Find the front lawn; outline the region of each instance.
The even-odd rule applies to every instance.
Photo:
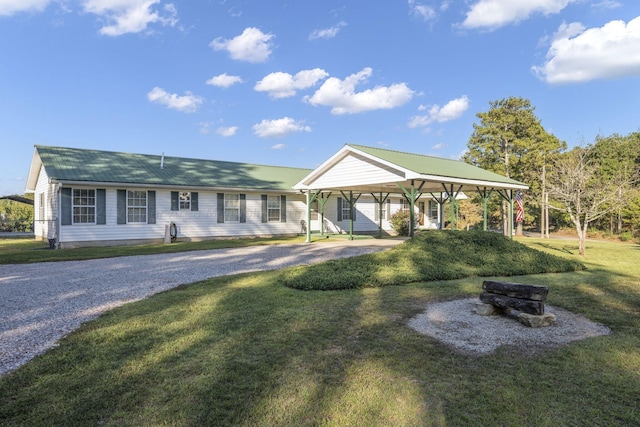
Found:
[[[636,245],[588,242],[588,259],[577,257],[577,242],[521,239],[528,246],[587,264],[587,271],[512,277],[508,280],[548,285],[550,290],[548,303],[580,313],[611,328],[613,334],[573,343],[567,347],[524,355],[506,347],[489,356],[474,357],[458,354],[432,338],[418,334],[405,324],[430,302],[474,296],[480,293],[482,279],[477,277],[446,281],[418,282],[407,285],[333,291],[301,291],[283,286],[281,271],[217,278],[178,288],[109,312],[61,341],[60,345],[0,380],[0,419],[3,425],[105,425],[251,426],[448,425],[510,425],[547,426],[570,425],[640,425],[640,248]]]

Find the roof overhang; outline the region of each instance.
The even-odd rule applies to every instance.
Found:
[[[353,191],[359,193],[403,193],[403,188],[408,189],[412,186],[420,188],[420,192],[425,193],[460,192],[470,192],[485,189],[506,190],[525,190],[529,188],[526,184],[510,182],[502,182],[454,177],[443,175],[434,175],[418,173],[350,146],[346,145],[335,154],[295,185],[294,189],[300,191]],[[322,185],[322,177],[331,172],[333,168],[350,155],[354,155],[369,162],[373,167],[384,168],[387,173],[384,178],[363,184],[354,180],[346,179],[338,184]]]

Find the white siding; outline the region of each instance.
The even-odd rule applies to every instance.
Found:
[[[334,188],[342,186],[345,182],[349,182],[350,186],[360,185],[375,184],[382,182],[392,182],[403,181],[405,178],[403,173],[379,163],[375,163],[369,159],[351,153],[337,163],[317,179],[309,184],[310,187],[317,188]]]
[[[36,184],[34,196],[34,234],[37,238],[44,239],[50,239],[57,238],[56,234],[57,218],[57,199],[55,195],[55,184],[50,184],[45,169],[41,167]],[[44,205],[41,210],[40,199],[40,194],[44,194]],[[45,214],[41,217],[40,212]]]
[[[106,188],[106,225],[88,224],[76,224],[62,226],[61,243],[82,242],[101,242],[135,240],[164,240],[166,226],[173,222],[177,225],[178,238],[199,239],[226,237],[285,235],[301,233],[301,220],[306,217],[306,206],[304,196],[290,194],[286,194],[286,222],[262,222],[262,208],[261,193],[246,193],[246,223],[235,222],[217,223],[217,192],[194,190],[198,192],[198,211],[183,210],[171,211],[171,190],[156,190],[156,224],[117,224],[117,190],[122,187]],[[79,187],[72,188],[105,188],[103,187]]]

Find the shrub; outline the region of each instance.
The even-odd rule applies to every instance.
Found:
[[[401,236],[408,236],[410,231],[410,213],[407,211],[400,210],[395,213],[391,215],[390,220],[391,227]]]
[[[288,287],[306,290],[330,290],[388,286],[423,281],[448,280],[476,276],[507,276],[574,271],[586,269],[583,264],[562,258],[530,248],[523,244],[498,234],[479,231],[437,231],[433,230],[420,233],[410,240],[390,250],[346,259],[341,259],[313,265],[288,268],[281,272],[281,281]]]

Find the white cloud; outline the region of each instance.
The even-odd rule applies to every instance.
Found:
[[[168,108],[177,110],[182,112],[191,113],[196,111],[200,105],[204,102],[203,98],[194,95],[187,91],[184,96],[179,96],[176,94],[169,94],[163,89],[155,86],[147,95],[150,102],[164,105]]]
[[[381,109],[389,109],[399,107],[412,99],[414,92],[404,83],[394,84],[387,87],[379,86],[360,92],[355,92],[355,86],[359,83],[366,81],[372,74],[372,69],[368,67],[357,73],[348,76],[343,80],[333,77],[327,79],[317,91],[310,97],[305,97],[306,101],[313,105],[331,106],[331,114],[349,114]]]
[[[258,63],[265,62],[271,54],[273,45],[272,40],[275,36],[271,34],[265,34],[257,28],[249,27],[244,30],[242,34],[230,39],[224,39],[220,37],[213,40],[209,45],[215,50],[225,50],[229,52],[232,59],[246,61],[254,63]]]
[[[150,24],[158,23],[164,26],[175,26],[177,22],[177,11],[174,5],[170,3],[165,4],[162,8],[162,14],[153,6],[161,2],[158,0],[85,0],[83,5],[85,12],[94,14],[105,19],[108,24],[102,27],[99,32],[104,35],[113,36],[118,36],[129,33],[138,33],[146,30]]]
[[[459,118],[469,107],[469,100],[466,95],[459,98],[449,101],[445,106],[441,108],[437,105],[433,105],[429,110],[428,115],[421,115],[412,117],[407,125],[411,128],[422,127],[427,126],[434,122],[438,122],[441,123]],[[421,111],[425,110],[424,106],[420,105],[419,110]]]
[[[324,29],[317,29],[312,32],[309,37],[309,40],[320,39],[330,39],[335,37],[341,29],[347,25],[347,24],[343,21],[332,27]]]
[[[276,144],[271,147],[271,149],[277,150],[281,150],[281,149],[285,148],[285,144],[279,143],[280,144]]]
[[[549,83],[569,83],[584,82],[596,79],[604,79],[635,75],[640,75],[640,16],[626,23],[620,20],[610,21],[602,27],[587,29],[580,23],[562,24],[556,33],[546,56],[546,61],[543,65],[532,67],[533,72],[540,78]]]
[[[411,14],[419,17],[426,21],[432,20],[437,17],[436,11],[434,8],[415,1],[416,0],[408,0],[409,9]]]
[[[299,72],[294,76],[290,74],[282,72],[275,72],[266,76],[255,85],[254,90],[261,92],[268,92],[271,98],[284,98],[294,96],[297,89],[305,89],[314,86],[321,80],[325,78],[329,75],[325,70],[318,68],[308,70],[303,70]]]
[[[310,133],[311,129],[309,126],[305,126],[302,121],[296,121],[288,116],[281,119],[269,120],[265,120],[253,126],[254,133],[258,136],[263,138],[274,137],[282,137],[293,133],[305,131]]]
[[[432,150],[440,150],[445,147],[445,144],[441,143],[439,143],[432,146]]]
[[[210,79],[206,81],[206,84],[224,88],[227,88],[237,83],[241,83],[244,81],[238,76],[231,76],[225,73],[215,76]]]
[[[44,10],[51,1],[52,0],[0,0],[0,16],[10,16],[16,13],[23,12],[40,12]]]
[[[216,131],[216,133],[224,137],[229,137],[235,135],[239,127],[235,126],[230,126],[232,127],[219,127]]]
[[[541,13],[545,15],[553,14],[557,14],[569,4],[580,0],[480,0],[475,3],[467,13],[466,18],[461,26],[468,29],[481,28],[493,29],[528,19],[532,15],[536,13]]]

